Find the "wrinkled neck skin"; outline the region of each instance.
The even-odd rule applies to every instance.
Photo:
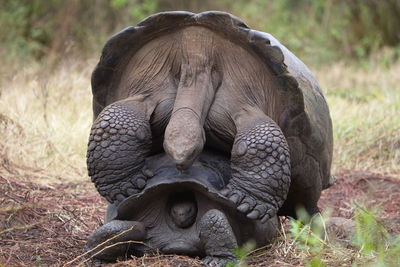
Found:
[[[164,139],[164,148],[166,152],[173,160],[177,168],[183,170],[189,168],[201,152],[205,143],[204,123],[218,87],[221,81],[221,77],[216,70],[216,66],[213,43],[213,36],[208,34],[203,28],[194,28],[183,32],[183,36],[182,40],[184,44],[182,53],[181,72],[177,93],[170,121],[166,129]]]

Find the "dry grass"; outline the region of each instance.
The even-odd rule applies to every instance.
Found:
[[[343,168],[383,172],[395,174],[400,172],[400,62],[387,67],[372,62],[362,68],[353,66],[349,66],[339,63],[319,69],[316,74],[326,93],[327,99],[330,107],[334,130],[334,170],[338,170]]]
[[[29,169],[34,173],[40,173],[39,177],[46,177],[51,180],[70,181],[78,178],[87,180],[85,160],[86,145],[92,117],[91,105],[90,75],[94,65],[94,61],[87,62],[71,60],[54,69],[37,65],[28,65],[5,76],[4,80],[0,80],[0,150],[1,160],[6,161],[8,165],[22,166]]]

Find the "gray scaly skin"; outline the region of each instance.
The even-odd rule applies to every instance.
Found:
[[[286,198],[290,184],[290,163],[289,150],[284,136],[279,127],[270,119],[265,115],[254,112],[246,113],[241,114],[237,122],[240,127],[235,139],[232,151],[231,165],[232,173],[232,178],[226,188],[222,190],[222,194],[238,205],[238,210],[246,214],[248,218],[255,219],[261,219],[261,222],[265,222],[276,214]]]
[[[144,162],[145,158],[149,153],[151,146],[151,132],[149,124],[142,111],[135,106],[135,101],[127,100],[109,105],[103,110],[93,124],[90,135],[87,157],[87,161],[89,173],[99,193],[107,199],[111,203],[117,201],[121,201],[126,197],[136,193],[143,189],[146,184],[146,180],[153,175],[144,168]]]
[[[265,220],[275,213],[285,216],[296,216],[295,208],[301,204],[311,215],[318,211],[317,203],[321,192],[332,184],[330,172],[333,148],[332,125],[327,104],[318,83],[306,66],[271,35],[248,28],[241,20],[227,13],[213,11],[196,14],[188,12],[166,12],[154,15],[141,22],[137,27],[130,27],[111,37],[104,47],[100,61],[92,75],[94,117],[115,102],[145,96],[128,105],[134,117],[141,118],[148,133],[146,140],[152,139],[152,149],[141,144],[145,141],[130,137],[130,152],[123,151],[124,157],[120,159],[115,156],[118,167],[111,159],[109,166],[104,158],[119,152],[109,152],[109,148],[101,146],[103,135],[92,133],[88,155],[88,161],[90,176],[102,195],[106,196],[109,201],[114,201],[139,192],[144,184],[141,169],[145,168],[142,155],[154,155],[164,151],[173,159],[176,169],[187,170],[203,150],[217,150],[231,156],[232,180],[222,192],[245,214],[252,218]],[[95,128],[105,123],[99,117],[95,123]],[[126,148],[123,141],[114,147]]]
[[[147,233],[145,227],[141,222],[132,221],[113,220],[98,229],[89,237],[86,248],[89,253],[97,262],[102,263],[112,262],[116,259],[123,259],[131,253],[137,255],[146,252],[151,252],[157,248],[147,247],[145,242]],[[223,266],[229,262],[235,261],[234,249],[238,247],[236,239],[231,226],[225,215],[220,210],[212,209],[205,213],[199,222],[198,229],[199,240],[207,256],[203,261],[206,265],[215,266]],[[185,215],[189,221],[192,214],[187,213]]]
[[[232,262],[236,260],[234,253],[234,249],[238,247],[236,239],[231,226],[228,221],[228,220],[224,214],[218,210],[212,209],[207,212],[202,218],[199,225],[200,231],[199,235],[202,242],[207,256],[204,260],[205,264],[213,266],[225,266],[228,262]]]
[[[140,249],[140,241],[144,240],[146,236],[146,229],[142,223],[134,221],[128,221],[114,220],[99,228],[89,236],[85,249],[88,253],[87,257],[93,257],[97,263],[106,263],[110,261],[114,261],[119,258],[122,259],[129,251],[133,251]]]

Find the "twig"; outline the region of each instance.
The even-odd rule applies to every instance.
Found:
[[[147,246],[145,243],[139,241],[135,241],[131,240],[129,241],[125,241],[117,242],[113,244],[107,246],[103,248],[89,257],[90,258],[85,259],[82,263],[85,263],[91,259],[95,256],[99,254],[105,250],[109,248],[111,248],[119,245],[126,244],[141,244]]]
[[[123,231],[120,233],[106,240],[95,247],[89,250],[70,261],[64,264],[63,267],[65,267],[71,264],[85,256],[94,251],[100,247],[122,235],[132,230],[133,230],[134,227],[133,226],[128,229]],[[118,242],[113,245],[118,244],[130,243],[141,244],[147,246],[149,246],[143,242],[137,241],[127,241],[123,242]],[[112,245],[106,247],[92,255],[90,258],[85,260],[84,262],[85,262],[90,259],[94,256],[103,251],[107,248],[112,247],[114,246]]]
[[[43,223],[45,221],[43,220],[40,221],[32,224],[18,226],[10,228],[8,228],[2,231],[0,231],[0,235],[16,230],[21,230],[28,229],[35,226]]]

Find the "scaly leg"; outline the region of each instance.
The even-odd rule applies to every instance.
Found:
[[[204,260],[204,263],[211,266],[223,266],[229,262],[233,261],[236,259],[233,253],[235,248],[237,248],[237,243],[236,238],[230,225],[226,217],[223,213],[216,209],[212,209],[205,213],[200,222],[200,240],[202,241],[207,256]]]
[[[152,174],[144,168],[145,157],[149,154],[151,147],[151,132],[149,123],[146,115],[146,105],[139,101],[127,99],[107,106],[99,115],[93,124],[90,135],[87,156],[87,163],[90,176],[100,194],[106,198],[110,203],[119,202],[131,195],[139,192],[146,185],[146,181]]]
[[[253,108],[249,108],[236,115],[235,121],[237,132],[232,150],[231,159],[231,163],[232,177],[228,185],[220,192],[237,205],[237,209],[246,214],[248,218],[255,219],[261,219],[261,222],[265,222],[276,214],[286,198],[290,184],[290,166],[289,149],[284,136],[279,127],[273,120],[260,111]]]
[[[135,252],[135,246],[138,247],[143,246],[139,242],[144,240],[146,237],[146,232],[145,227],[142,223],[134,221],[128,221],[114,220],[99,228],[89,236],[86,246],[86,251],[88,251],[88,255],[98,261],[114,261],[125,256],[126,257]],[[140,241],[136,244],[132,243],[131,241]]]

